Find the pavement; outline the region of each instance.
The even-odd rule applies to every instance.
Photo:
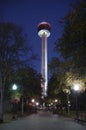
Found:
[[[67,118],[57,115],[54,114],[54,115],[50,112],[39,111],[37,114],[33,114],[26,117],[20,118],[16,120],[9,122],[11,123],[6,123],[0,124],[0,130],[49,130],[47,129],[52,130],[86,130],[86,125],[81,124],[70,118]]]

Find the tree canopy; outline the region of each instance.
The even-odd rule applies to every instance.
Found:
[[[57,53],[59,52],[61,56],[61,59],[56,57],[52,58],[51,62],[49,63],[49,67],[51,75],[51,77],[49,81],[48,87],[49,95],[51,95],[51,97],[56,97],[61,90],[65,93],[73,91],[72,90],[75,83],[79,84],[80,90],[82,93],[86,88],[86,59],[85,61],[86,55],[86,1],[84,0],[81,1],[73,5],[72,4],[72,9],[61,21],[62,26],[63,24],[63,31],[61,36],[55,43],[55,48],[54,48]]]
[[[23,33],[23,29],[17,25],[13,23],[0,23],[0,94],[1,98],[0,103],[0,120],[2,123],[3,119],[3,105],[4,91],[5,85],[6,87],[7,80],[11,81],[14,75],[13,76],[14,72],[15,72],[22,66],[26,66],[30,64],[31,62],[35,57],[33,54],[32,49],[29,43],[27,44],[26,45],[26,40],[27,40],[24,31]]]
[[[26,42],[26,37],[24,33],[22,28],[15,24],[11,23],[0,23],[0,72],[3,79],[3,81],[5,81],[11,73],[11,71],[18,69],[19,67],[20,66],[29,64],[34,57],[32,51],[32,49],[29,43],[27,45]]]
[[[58,53],[59,51],[61,55],[64,59],[63,68],[65,69],[66,68],[68,69],[66,74],[67,78],[66,78],[68,81],[68,78],[71,79],[71,83],[72,81],[73,83],[74,79],[78,81],[78,80],[82,80],[85,84],[86,80],[86,59],[85,61],[86,55],[86,16],[85,18],[86,14],[86,1],[84,0],[80,2],[72,7],[72,11],[66,15],[62,21],[62,23],[64,26],[63,32],[61,37],[55,44],[55,49]]]

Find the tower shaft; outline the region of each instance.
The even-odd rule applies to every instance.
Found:
[[[47,94],[47,84],[48,80],[47,76],[48,78],[47,73],[47,37],[45,33],[42,35],[42,59],[41,72],[43,80],[43,82],[41,82],[41,86],[43,90],[43,95],[46,96]]]

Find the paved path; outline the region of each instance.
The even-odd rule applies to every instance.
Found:
[[[24,118],[19,119],[15,121],[13,121],[9,123],[0,124],[0,130],[86,130],[86,126],[84,126],[68,118],[59,117],[58,115],[54,115],[48,112],[39,112],[38,114],[34,114]]]

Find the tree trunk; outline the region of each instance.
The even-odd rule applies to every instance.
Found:
[[[1,72],[0,75],[0,123],[4,122],[3,121],[3,92],[2,81]]]

